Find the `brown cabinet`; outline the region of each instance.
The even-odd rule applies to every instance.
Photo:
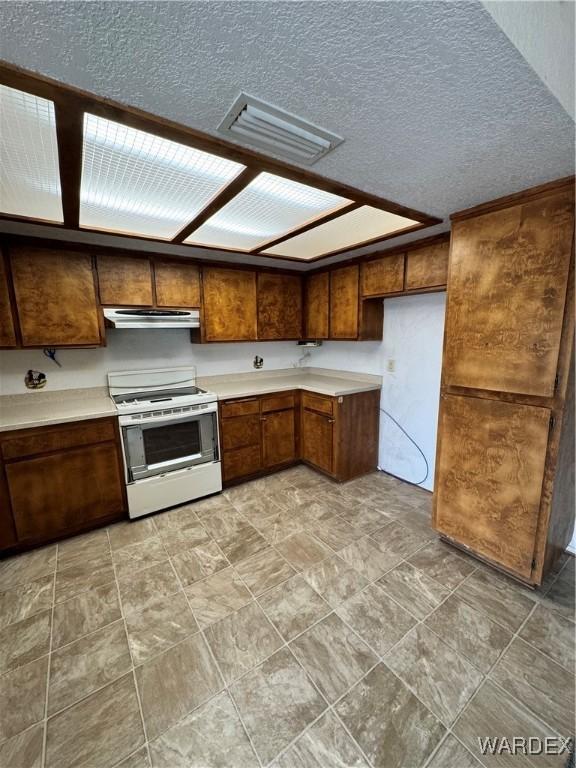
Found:
[[[23,346],[39,347],[52,346],[99,346],[104,342],[101,330],[101,315],[97,302],[95,280],[91,256],[84,253],[26,247],[15,247],[10,252],[12,276]]]
[[[406,265],[404,290],[418,290],[446,286],[448,272],[449,242],[445,241],[412,250],[406,254]]]
[[[322,272],[307,277],[305,283],[305,311],[304,334],[305,338],[314,339],[329,339],[330,303],[329,299],[330,291],[330,272]]]
[[[157,260],[154,265],[156,296],[156,303],[158,307],[184,308],[199,308],[201,304],[200,275],[198,265],[181,262],[174,262]]]
[[[17,341],[12,304],[11,300],[6,259],[0,249],[0,348],[12,348],[17,346]]]
[[[402,292],[404,288],[404,262],[405,258],[404,254],[396,254],[366,261],[362,264],[361,277],[361,292],[363,297],[380,296]]]
[[[286,464],[293,463],[296,459],[296,433],[295,412],[293,406],[283,410],[269,412],[261,416],[262,430],[262,448],[263,466],[267,469]]]
[[[202,329],[204,341],[247,341],[256,340],[257,334],[256,272],[242,269],[231,269],[212,267],[204,267],[203,272],[203,318]]]
[[[89,529],[97,525],[123,518],[125,514],[125,490],[118,430],[116,419],[100,419],[88,421],[0,433],[1,456],[0,470],[4,479],[4,495],[14,531],[11,541],[2,536],[2,546],[22,547],[39,544]]]
[[[533,585],[539,585],[571,539],[574,522],[573,378],[568,377],[573,364],[574,311],[573,266],[574,197],[572,184],[555,184],[456,215],[453,226],[450,258],[449,291],[446,317],[433,518],[436,529],[450,541]]]
[[[334,418],[324,413],[319,413],[303,408],[302,417],[301,435],[302,447],[302,459],[306,462],[331,475],[334,473]]]
[[[302,334],[302,280],[298,275],[279,274],[260,272],[257,279],[258,331],[258,339],[264,340],[300,339]]]
[[[117,255],[97,255],[97,266],[100,302],[104,305],[117,306],[152,306],[154,302],[152,280],[152,271],[149,259],[136,257]]]
[[[359,265],[353,265],[332,270],[330,274],[330,339],[356,339],[358,335]]]

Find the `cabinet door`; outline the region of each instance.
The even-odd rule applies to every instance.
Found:
[[[17,346],[17,340],[16,336],[10,295],[8,283],[8,277],[5,258],[0,250],[0,348],[9,348]]]
[[[157,306],[161,307],[184,308],[195,308],[200,307],[200,284],[199,269],[196,265],[179,262],[172,262],[156,261],[154,270],[155,274],[156,298]]]
[[[18,541],[39,541],[89,527],[95,521],[123,515],[123,486],[116,444],[104,443],[99,445],[85,447],[15,462],[6,465],[6,474]]]
[[[306,278],[305,329],[304,333],[306,338],[315,339],[327,339],[329,335],[329,302],[330,276],[329,272],[322,272]]]
[[[256,282],[256,273],[248,270],[205,267],[203,271],[203,299],[204,303],[203,324],[205,341],[249,341],[257,339]]]
[[[333,473],[333,433],[334,421],[331,417],[303,409],[302,416],[301,434],[302,452],[302,459],[329,473]]]
[[[226,419],[222,419],[221,425],[222,437],[222,449],[226,451],[259,444],[260,426],[260,415],[252,415],[250,416],[240,416]]]
[[[262,468],[261,451],[260,445],[254,445],[223,453],[222,458],[222,480],[226,482],[244,477],[248,477],[259,472]]]
[[[449,242],[442,242],[407,252],[406,261],[405,290],[415,290],[446,285],[448,273]]]
[[[121,306],[151,306],[153,302],[152,275],[150,261],[145,258],[139,258],[108,255],[99,255],[97,259],[97,265],[100,301],[102,305]]]
[[[482,555],[525,578],[530,577],[535,547],[548,438],[550,413],[548,409],[479,398],[444,395],[441,401],[439,429],[440,440],[437,464],[434,523],[437,530]]]
[[[382,296],[388,294],[402,292],[404,287],[404,254],[396,254],[389,256],[385,256],[381,258],[368,261],[362,265],[362,296]]]
[[[501,210],[453,223],[444,359],[444,385],[548,397],[553,396],[563,318],[574,225],[573,198],[571,192],[564,191]]]
[[[296,460],[295,423],[295,413],[293,409],[283,411],[271,412],[262,417],[262,441],[264,466],[268,468]]]
[[[101,344],[100,320],[91,258],[88,254],[45,249],[15,248],[11,254],[12,273],[23,346],[96,346]]]
[[[258,292],[257,296],[258,308],[258,338],[264,340],[299,339],[302,333],[302,282],[300,276],[266,273],[258,273]]]
[[[330,274],[330,339],[356,339],[358,335],[358,304],[359,282],[359,269],[358,264],[333,270]]]

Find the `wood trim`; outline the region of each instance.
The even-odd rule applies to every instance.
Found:
[[[172,239],[172,243],[182,244],[184,240],[230,201],[260,174],[257,170],[249,168],[245,168],[218,194],[208,204],[197,216],[193,219]],[[186,243],[186,245],[194,245],[191,243]],[[193,247],[206,247],[201,245]],[[219,245],[217,250],[222,250]]]
[[[82,168],[83,138],[83,113],[74,109],[74,103],[67,104],[65,100],[55,102],[55,110],[60,179],[64,222],[64,227],[79,228],[80,198],[80,192]]]
[[[450,217],[451,221],[459,221],[465,219],[474,217],[526,202],[531,199],[541,197],[558,192],[565,187],[570,187],[574,188],[576,176],[568,176],[509,195],[498,198],[464,210],[453,213]]]

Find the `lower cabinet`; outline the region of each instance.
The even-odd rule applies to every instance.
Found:
[[[333,449],[334,431],[334,418],[323,413],[317,413],[311,410],[304,409],[302,413],[302,459],[310,464],[327,473],[334,474],[334,453]]]
[[[8,524],[11,537],[3,536],[0,545],[5,548],[39,544],[89,529],[97,525],[123,518],[125,514],[125,489],[117,424],[115,419],[100,419],[88,421],[0,433],[0,444],[2,455],[2,498],[6,500],[7,509],[3,507],[3,524]]]
[[[262,452],[263,466],[267,469],[293,462],[297,459],[296,448],[296,421],[294,407],[288,409],[275,412],[268,413],[262,417]]]

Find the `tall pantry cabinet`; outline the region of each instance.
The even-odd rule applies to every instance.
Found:
[[[541,187],[454,215],[451,238],[433,519],[436,530],[444,537],[528,583],[538,586],[571,539],[574,522],[574,255],[574,188],[572,179]]]

